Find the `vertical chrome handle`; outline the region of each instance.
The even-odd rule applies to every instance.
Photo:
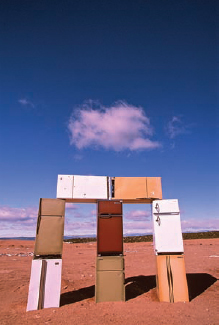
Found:
[[[156,220],[154,220],[158,223],[159,227],[161,223],[161,220],[159,216],[158,215]]]

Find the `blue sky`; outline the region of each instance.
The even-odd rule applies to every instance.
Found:
[[[217,55],[218,38],[217,29],[216,1],[127,1],[55,1],[13,1],[9,0],[0,2],[0,68],[0,236],[34,236],[38,206],[40,197],[56,198],[57,174],[120,176],[162,176],[163,195],[165,199],[179,199],[183,231],[190,231],[219,229],[217,202],[218,198],[218,123],[217,80],[218,76]],[[95,205],[67,205],[65,235],[95,234],[96,230],[96,218]],[[148,233],[152,231],[149,205],[124,205],[124,233]]]

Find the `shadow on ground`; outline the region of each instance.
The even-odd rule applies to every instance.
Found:
[[[189,294],[189,299],[190,301],[200,295],[217,281],[217,279],[211,275],[206,273],[188,273],[187,275],[187,279]]]
[[[140,276],[130,277],[125,280],[126,288],[125,286],[126,296],[126,301],[133,299],[143,294],[148,292],[152,289],[156,288],[156,275],[145,276],[141,275]],[[211,275],[206,273],[187,273],[187,278],[189,294],[189,299],[190,301],[200,295],[217,281],[217,279]],[[94,285],[87,287],[61,294],[60,305],[61,306],[78,302],[89,298],[93,298],[95,295],[95,286]]]
[[[130,277],[125,280],[126,288],[126,300],[129,300],[134,298],[147,292],[156,287],[156,276],[154,275],[147,276],[139,275],[141,276]]]
[[[95,286],[93,285],[88,287],[87,287],[76,290],[61,294],[60,302],[60,306],[61,306],[74,303],[90,298],[94,297],[95,293]]]

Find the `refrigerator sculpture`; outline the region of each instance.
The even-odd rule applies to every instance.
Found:
[[[125,288],[124,284],[125,280],[124,269],[123,242],[123,232],[122,209],[122,201],[114,201],[107,200],[103,201],[98,201],[97,207],[98,211],[97,218],[97,246],[96,269],[95,302],[112,301],[125,301]]]
[[[62,198],[70,201],[68,202],[77,200],[82,203],[90,200],[90,202],[96,202],[96,200],[104,199],[108,199],[109,194],[108,193],[108,177],[104,176],[94,176],[72,175],[58,175],[57,190],[57,198]]]
[[[157,270],[157,274],[156,276],[158,296],[160,301],[174,302],[183,301],[189,301],[187,282],[186,275],[184,257],[184,251],[183,242],[180,219],[180,214],[178,200],[155,200],[152,204],[153,227],[154,231],[153,237],[154,239],[154,248],[156,256]]]
[[[64,229],[65,201],[58,199],[40,199],[35,245],[34,252],[34,257],[32,263],[27,307],[27,311],[53,307],[59,307],[60,299],[61,282],[62,260],[63,237]]]
[[[112,198],[116,199],[120,199],[134,203],[139,203],[136,201],[148,200],[148,203],[155,199],[162,199],[161,177],[114,177],[112,179],[113,189]]]

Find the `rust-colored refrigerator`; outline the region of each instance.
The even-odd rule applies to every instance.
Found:
[[[122,201],[99,201],[98,204],[97,228],[97,255],[123,255],[123,231],[122,208]]]
[[[97,203],[98,208],[97,219],[97,246],[96,269],[96,275],[95,298],[96,302],[113,301],[125,301],[125,288],[124,281],[125,283],[124,267],[123,244],[123,237],[122,202],[118,200],[102,200]]]

